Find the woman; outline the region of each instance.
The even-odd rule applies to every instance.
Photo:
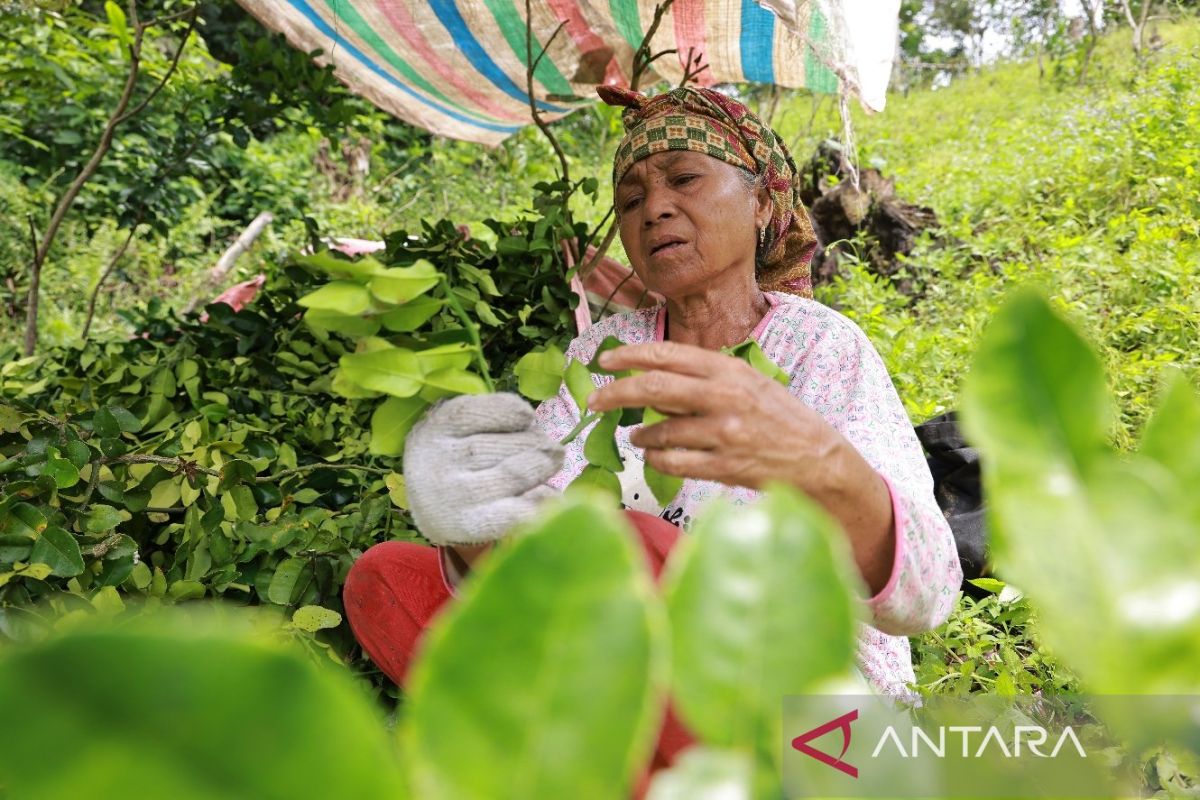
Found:
[[[568,357],[589,363],[599,343],[611,333],[628,345],[600,356],[603,367],[641,370],[635,377],[603,380],[588,402],[592,411],[651,406],[671,416],[655,426],[618,429],[618,443],[627,467],[621,475],[626,505],[686,528],[699,505],[718,493],[744,503],[769,481],[786,481],[806,492],[842,524],[868,591],[868,621],[860,630],[859,667],[876,690],[902,694],[913,676],[907,638],[942,623],[954,603],[962,576],[951,532],[933,497],[932,482],[920,446],[879,356],[853,322],[812,300],[808,265],[816,240],[797,193],[796,169],[780,137],[740,104],[712,90],[685,88],[652,98],[610,87],[599,88],[606,103],[623,106],[626,132],[614,162],[614,201],[625,251],[644,285],[666,298],[664,306],[604,319],[570,344]],[[564,488],[584,467],[582,435],[563,451],[555,442],[578,423],[576,407],[565,390],[533,411],[513,394],[457,398],[434,408],[409,436],[404,462],[410,505],[419,529],[439,547],[440,559],[428,548],[390,543],[373,548],[353,569],[346,584],[346,608],[354,631],[376,663],[400,681],[421,630],[474,560],[516,523],[530,516],[541,499]],[[750,338],[792,378],[787,388],[717,350]],[[657,519],[633,514],[656,575],[676,536]],[[668,508],[658,509],[639,477],[644,463],[687,480]],[[660,744],[659,756],[670,759],[673,721]]]

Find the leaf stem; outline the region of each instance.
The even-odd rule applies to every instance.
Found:
[[[491,377],[487,362],[484,356],[478,327],[474,322],[465,312],[451,287],[445,274],[439,272],[440,281],[445,293],[446,299],[451,308],[469,334],[475,353],[475,359],[484,382],[489,392],[495,392],[495,387]]]
[[[602,413],[593,413],[584,416],[576,426],[564,437],[560,440],[559,444],[565,446],[574,440],[587,427],[602,417]]]

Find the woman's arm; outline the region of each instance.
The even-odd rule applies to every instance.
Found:
[[[792,483],[820,502],[845,528],[858,566],[873,595],[868,602],[874,627],[892,634],[914,633],[941,624],[953,603],[961,577],[953,540],[944,518],[920,512],[921,504],[910,497],[921,493],[914,467],[918,462],[928,483],[928,503],[933,506],[932,483],[914,436],[880,360],[862,357],[860,376],[842,376],[855,402],[834,402],[838,409],[852,408],[851,420],[838,430],[839,414],[831,414],[831,422],[796,398],[784,387],[737,360],[719,353],[669,342],[616,349],[601,357],[609,369],[640,369],[642,374],[612,383],[593,395],[591,406],[597,412],[619,407],[652,406],[674,417],[634,433],[633,442],[646,449],[646,462],[666,473],[758,489],[778,479]],[[915,451],[891,446],[905,438],[896,427],[897,408]],[[871,348],[864,339],[838,345]],[[874,435],[861,436],[864,427]]]

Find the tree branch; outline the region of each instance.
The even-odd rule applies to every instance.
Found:
[[[138,22],[136,1],[128,0],[128,18],[134,22],[134,39],[129,48],[130,68],[116,106],[110,114],[100,138],[91,156],[59,200],[34,255],[34,272],[39,274],[64,219],[88,180],[94,175],[110,149],[118,126],[144,109],[161,90],[174,72],[198,19],[199,6],[146,23]],[[166,74],[145,99],[133,109],[129,108],[136,88],[141,66],[141,54],[146,30],[151,26],[182,18],[190,14],[191,21]],[[32,354],[32,347],[36,347],[36,330],[34,341],[31,346],[27,328],[26,349]],[[36,326],[36,307],[31,316]]]
[[[27,216],[34,259],[32,264],[30,285],[26,305],[26,324],[24,342],[24,356],[29,357],[35,352],[36,348],[38,329],[38,317],[40,293],[40,278],[42,261],[39,256],[38,241],[34,219],[32,213]]]
[[[99,277],[95,286],[89,298],[85,321],[80,338],[86,342],[94,316],[98,295],[105,282],[114,270],[117,264],[126,251],[130,244],[140,221],[138,221],[131,227],[125,240],[113,254],[108,264]]]
[[[139,104],[118,118],[115,124],[118,125],[135,116],[145,109],[152,100],[165,86],[177,68],[183,51],[186,47],[188,41],[197,24],[199,7],[194,5],[190,10],[162,18],[163,21],[169,21],[174,18],[191,15],[188,27],[184,33],[179,45],[174,54],[167,71],[159,82]],[[143,30],[156,23],[152,22],[141,26]]]
[[[672,51],[664,51],[654,56],[650,55],[651,42],[663,18],[673,3],[673,0],[663,0],[663,2],[656,4],[651,23],[634,55],[632,66],[632,76],[630,82],[630,88],[635,91],[639,90],[640,81],[642,76],[654,60]]]

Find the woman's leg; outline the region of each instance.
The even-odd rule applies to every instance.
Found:
[[[343,601],[349,623],[355,637],[371,659],[395,684],[403,686],[411,663],[424,632],[436,614],[451,597],[441,572],[437,548],[413,543],[392,541],[379,544],[371,548],[353,564],[343,588]]]

